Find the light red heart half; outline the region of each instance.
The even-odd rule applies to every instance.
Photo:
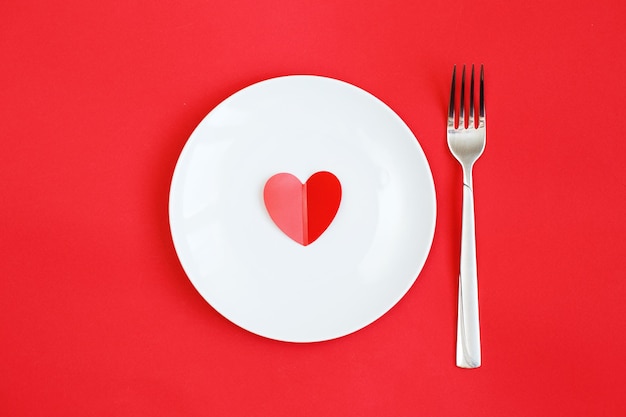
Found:
[[[263,195],[266,208],[270,216],[278,228],[293,240],[305,246],[310,244],[319,238],[332,222],[338,210],[341,201],[342,191],[340,182],[334,174],[326,171],[321,171],[314,174],[303,184],[294,175],[287,173],[280,173],[273,176],[266,182]]]

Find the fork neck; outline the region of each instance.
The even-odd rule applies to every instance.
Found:
[[[472,171],[473,165],[468,165],[470,166],[463,166],[463,180],[464,186],[466,186],[473,190],[473,178]]]

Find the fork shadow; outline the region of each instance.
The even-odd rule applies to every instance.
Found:
[[[450,81],[452,64],[445,63],[438,68],[434,68],[428,83],[433,102],[438,110],[436,115],[437,133],[434,139],[436,157],[431,167],[435,184],[437,200],[437,222],[433,246],[438,276],[443,280],[445,300],[441,300],[444,307],[445,318],[451,340],[456,340],[456,333],[458,285],[460,254],[460,242],[462,222],[462,168],[452,155],[448,149],[445,126],[447,122],[450,93]],[[450,343],[451,349],[455,345]]]

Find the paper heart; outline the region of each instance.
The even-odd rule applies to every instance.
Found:
[[[264,200],[266,208],[270,216],[279,229],[292,239],[304,246],[308,245],[317,240],[332,222],[339,208],[342,192],[340,182],[334,174],[325,171],[321,171],[314,174],[303,184],[294,175],[287,173],[280,173],[273,176],[266,182],[264,189]]]

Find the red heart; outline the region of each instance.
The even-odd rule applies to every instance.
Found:
[[[294,175],[287,173],[280,173],[273,176],[266,182],[264,189],[264,199],[266,208],[274,223],[288,236],[295,241],[305,246],[315,241],[328,227],[334,219],[340,204],[342,191],[340,182],[334,174],[324,171],[313,174],[303,185]]]

